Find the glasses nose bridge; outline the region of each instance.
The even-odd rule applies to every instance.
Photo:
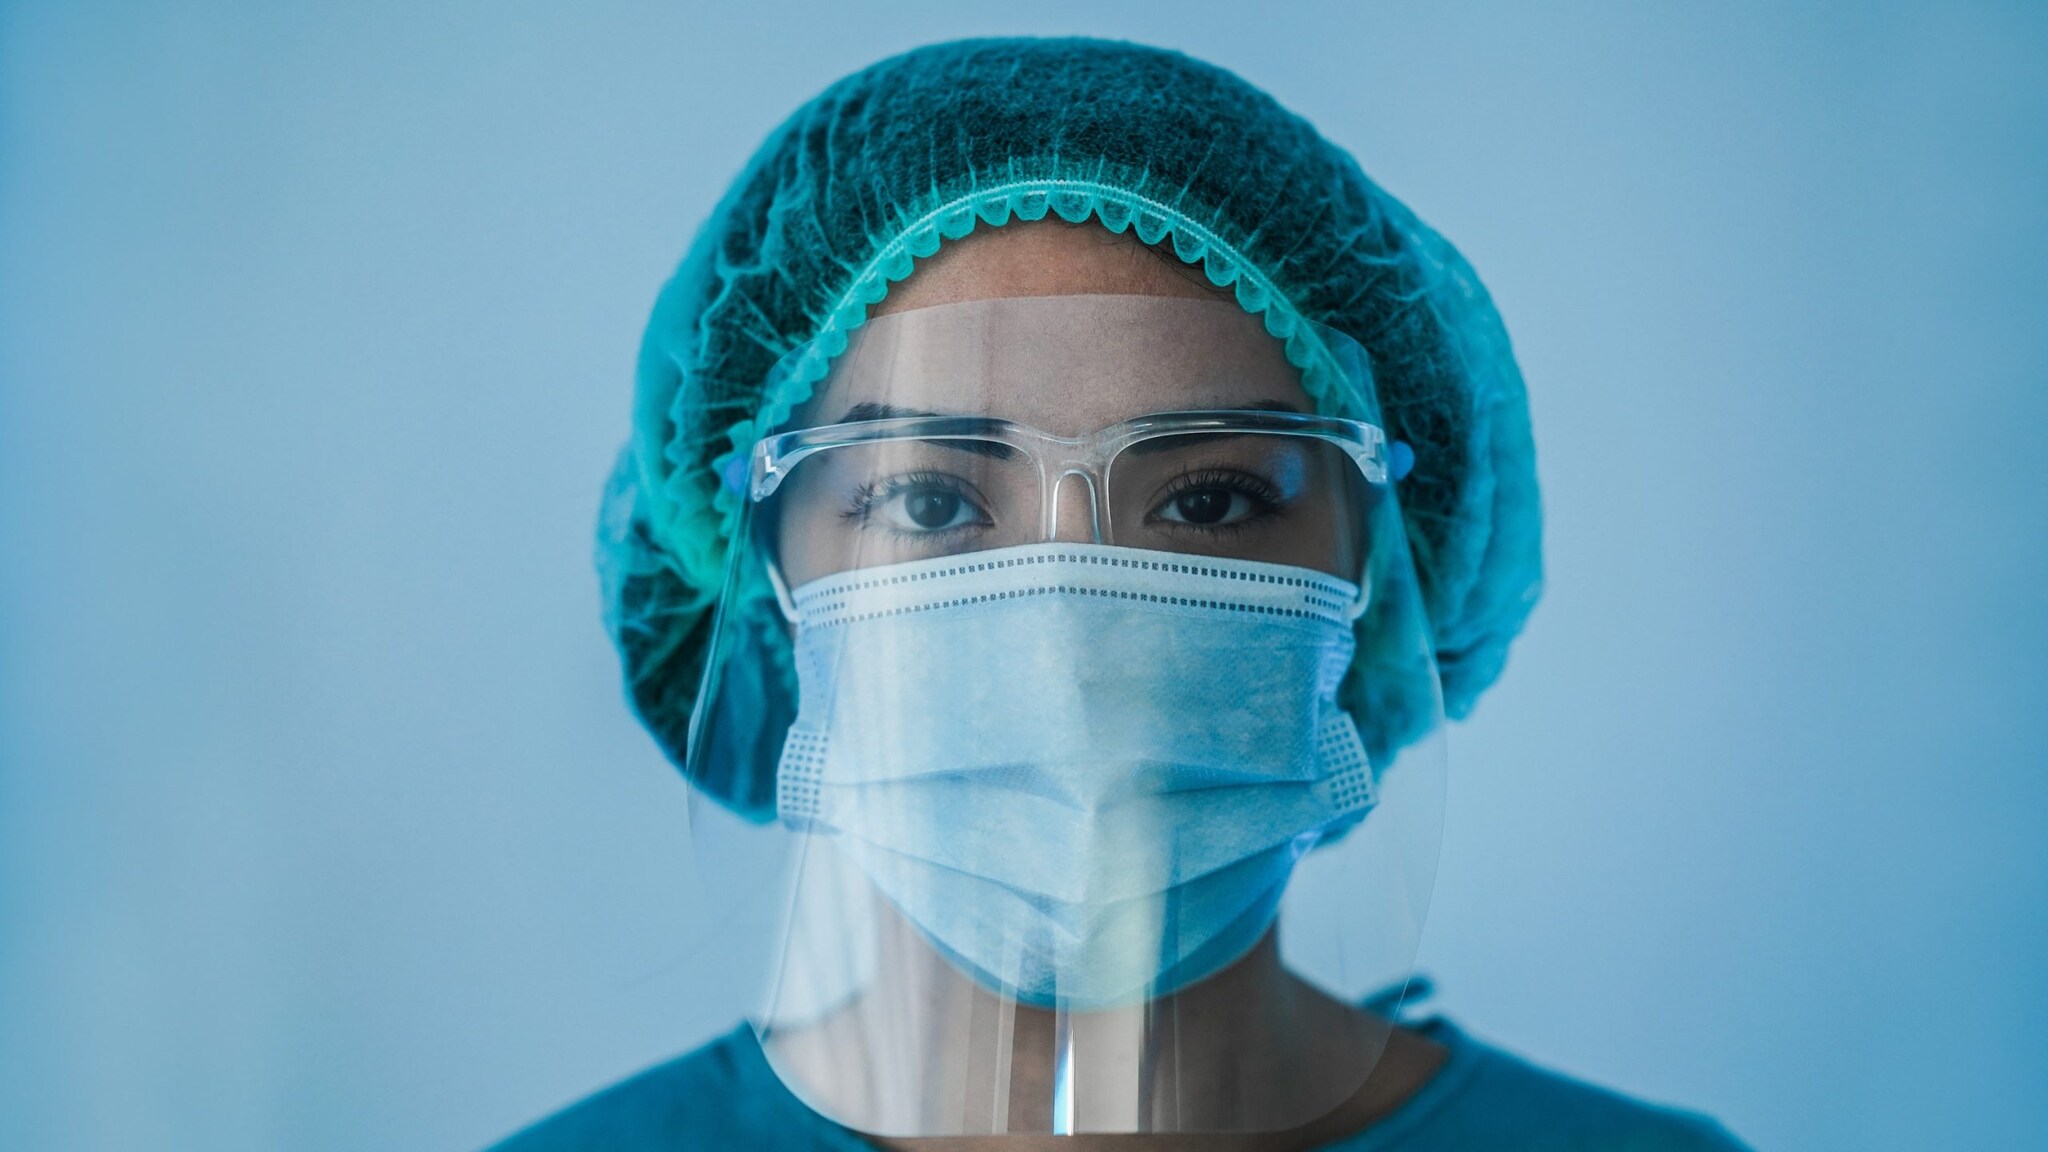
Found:
[[[1043,538],[1049,542],[1061,539],[1062,506],[1071,504],[1074,515],[1066,518],[1070,522],[1069,539],[1100,544],[1107,539],[1102,466],[1095,460],[1069,455],[1055,458],[1057,463],[1044,469],[1045,483],[1043,498]],[[1072,524],[1084,515],[1087,522],[1086,533],[1077,535],[1071,533]],[[1070,478],[1079,480],[1078,487],[1068,483]]]

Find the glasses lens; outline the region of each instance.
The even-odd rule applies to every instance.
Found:
[[[1120,546],[1308,567],[1357,581],[1363,562],[1368,485],[1348,450],[1330,441],[1310,436],[1263,432],[1202,432],[1157,436],[1127,447],[1112,461],[1107,476],[1108,542]]]
[[[1035,542],[1041,530],[1041,492],[1038,465],[1026,454],[1001,442],[975,439],[901,439],[860,442],[827,448],[799,461],[764,508],[785,577],[794,585],[841,572]]]

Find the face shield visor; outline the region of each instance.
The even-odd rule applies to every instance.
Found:
[[[1284,343],[1234,303],[1140,296],[1060,296],[971,301],[887,315],[860,328],[808,399],[728,477],[745,504],[685,772],[695,781],[732,778],[738,759],[775,774],[775,817],[760,825],[693,803],[693,846],[726,925],[717,939],[771,1066],[798,1097],[834,1122],[877,1135],[1278,1131],[1315,1121],[1360,1091],[1392,1028],[1365,1000],[1407,980],[1433,879],[1441,821],[1443,750],[1433,651],[1394,492],[1403,449],[1385,438],[1362,349],[1338,333],[1305,323]]]

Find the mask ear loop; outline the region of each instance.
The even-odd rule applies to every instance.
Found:
[[[786,622],[792,625],[800,624],[800,615],[777,563],[772,554],[763,556],[763,568]]]
[[[1359,593],[1351,607],[1347,611],[1347,622],[1354,624],[1364,616],[1372,600],[1372,582],[1369,563],[1368,569],[1359,585]]]

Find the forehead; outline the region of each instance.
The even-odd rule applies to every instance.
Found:
[[[836,423],[855,407],[877,405],[933,413],[1000,417],[1063,435],[1078,435],[1147,413],[1184,409],[1276,407],[1313,410],[1280,341],[1234,302],[1144,295],[1059,295],[997,298],[942,304],[884,315],[860,328],[800,417],[804,424]]]

